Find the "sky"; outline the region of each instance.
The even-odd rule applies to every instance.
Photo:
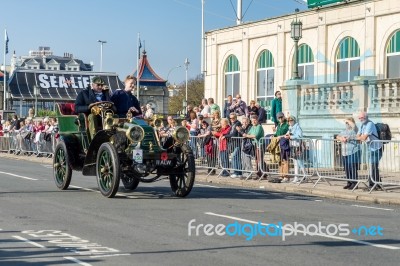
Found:
[[[136,71],[138,33],[142,44],[146,50],[148,59],[152,67],[159,76],[173,84],[179,84],[185,81],[185,58],[189,59],[188,79],[194,78],[201,73],[201,14],[202,0],[45,0],[0,0],[0,28],[1,32],[0,47],[3,55],[4,40],[4,29],[6,29],[9,37],[9,54],[5,57],[8,66],[13,51],[18,56],[28,55],[30,50],[37,50],[39,46],[49,46],[55,55],[61,56],[65,53],[71,53],[74,57],[82,60],[86,63],[94,62],[94,71],[100,71],[100,44],[98,40],[106,41],[103,47],[103,71],[117,73],[121,79]],[[261,20],[267,18],[293,13],[296,8],[303,10],[308,9],[303,0],[243,0],[242,9],[244,22]],[[237,0],[204,0],[204,30],[208,31],[236,25],[236,10]],[[3,65],[3,56],[0,60]]]

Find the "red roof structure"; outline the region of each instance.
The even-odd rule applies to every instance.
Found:
[[[140,59],[139,64],[139,81],[140,85],[147,86],[166,86],[166,80],[163,79],[158,75],[156,73],[150,65],[149,60],[148,62],[146,51],[144,50]],[[137,71],[136,70],[132,76],[137,77]]]

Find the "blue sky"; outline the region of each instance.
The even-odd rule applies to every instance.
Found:
[[[0,28],[3,36],[0,42],[1,51],[3,51],[4,39],[4,28],[8,31],[10,52],[6,58],[8,65],[14,49],[18,56],[27,55],[30,50],[36,50],[40,46],[50,46],[55,55],[62,55],[67,52],[86,62],[94,62],[96,72],[100,65],[100,45],[97,40],[104,40],[108,42],[103,46],[103,71],[116,72],[122,79],[136,70],[137,46],[137,34],[140,33],[142,44],[146,49],[149,60],[153,68],[162,78],[166,79],[169,71],[176,66],[183,65],[186,56],[190,62],[188,77],[193,78],[200,74],[201,69],[201,0],[58,0],[1,0]],[[244,21],[252,21],[292,13],[297,7],[301,10],[308,9],[302,0],[243,0]],[[237,0],[205,0],[205,31],[236,25],[235,12]],[[178,84],[185,81],[185,71],[183,67],[172,70],[169,76],[169,82]]]

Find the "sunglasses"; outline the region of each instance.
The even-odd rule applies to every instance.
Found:
[[[287,120],[290,122],[294,122],[294,120]]]
[[[283,117],[284,116],[280,116],[279,118],[278,116],[278,119],[282,119]]]

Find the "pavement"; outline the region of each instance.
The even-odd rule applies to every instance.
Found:
[[[214,175],[207,176],[205,169],[199,169],[196,173],[196,181],[205,183],[209,183],[227,186],[249,188],[266,191],[273,191],[316,196],[325,198],[345,200],[359,202],[388,205],[400,205],[400,188],[390,187],[386,188],[386,191],[374,191],[371,193],[363,190],[363,184],[360,184],[360,188],[353,191],[342,189],[346,182],[342,181],[330,181],[330,184],[322,181],[320,182],[314,187],[314,183],[309,182],[303,183],[299,185],[290,183],[271,183],[266,180],[242,180],[235,178],[225,177]],[[10,158],[16,160],[37,162],[44,164],[52,164],[52,158],[21,155],[17,155],[6,153],[0,153],[0,157]],[[313,177],[314,182],[317,180],[317,177]]]

